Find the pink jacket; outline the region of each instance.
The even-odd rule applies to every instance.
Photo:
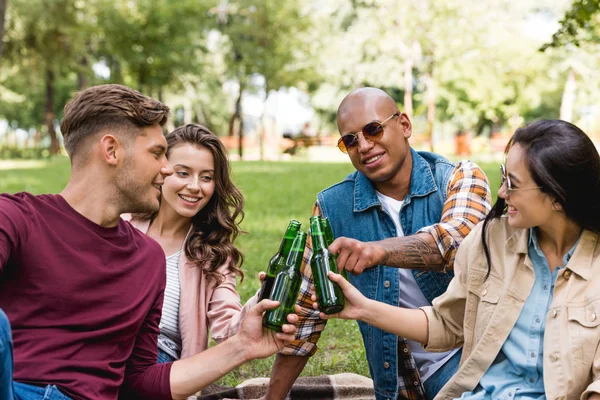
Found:
[[[242,308],[239,295],[236,291],[236,283],[235,276],[228,271],[228,263],[219,267],[219,271],[225,274],[225,280],[218,286],[215,281],[207,278],[200,268],[189,264],[183,247],[179,259],[179,271],[181,291],[179,315],[180,330],[182,338],[182,351],[181,358],[189,357],[207,349],[208,345],[208,331],[217,344],[238,332],[241,321],[250,307],[256,304],[256,296],[252,297]],[[122,215],[123,219],[131,221],[132,225],[142,232],[146,234],[150,223],[150,220],[131,220],[131,215]]]

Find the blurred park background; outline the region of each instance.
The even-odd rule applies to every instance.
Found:
[[[517,127],[540,118],[569,120],[579,126],[600,144],[600,37],[599,0],[265,0],[0,0],[0,192],[60,192],[70,175],[59,129],[64,105],[74,92],[99,83],[122,83],[164,102],[173,110],[168,129],[191,122],[204,124],[219,135],[231,152],[235,181],[246,195],[246,217],[242,226],[248,233],[237,242],[246,255],[246,279],[238,286],[244,301],[258,289],[257,272],[265,269],[291,217],[306,223],[317,192],[338,181],[353,170],[346,156],[336,149],[335,109],[345,94],[358,86],[377,86],[389,92],[413,121],[412,146],[422,150],[433,150],[452,159],[472,158],[486,170],[494,193],[499,185],[498,167],[506,141]],[[310,375],[344,372],[369,373],[356,323],[332,320],[322,337],[320,350],[303,373]],[[272,358],[247,364],[221,382],[233,385],[249,377],[269,375]]]

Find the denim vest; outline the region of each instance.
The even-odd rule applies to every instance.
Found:
[[[383,209],[371,181],[356,170],[344,180],[324,190],[317,195],[317,200],[323,215],[329,218],[335,237],[345,236],[363,241],[377,241],[397,236],[395,225],[390,215]],[[455,165],[437,154],[426,152],[417,152],[411,149],[412,161],[412,172],[409,192],[400,211],[400,220],[404,235],[410,235],[422,228],[440,222],[443,208],[447,195],[447,187]],[[365,323],[358,321],[359,327],[363,338],[370,371],[377,397],[396,398],[398,390],[397,336],[383,331]],[[366,297],[398,307],[399,297],[399,274],[397,268],[378,265],[357,276],[350,275],[349,279]],[[419,287],[429,302],[446,291],[448,285],[453,276],[453,272],[426,272],[411,270]],[[384,362],[388,363],[388,368],[384,368]]]

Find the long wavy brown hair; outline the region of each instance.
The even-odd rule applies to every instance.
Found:
[[[230,167],[227,150],[215,134],[205,127],[197,124],[189,124],[178,128],[165,136],[168,144],[167,159],[172,150],[179,145],[186,143],[209,150],[213,155],[215,171],[214,175],[215,185],[215,190],[210,200],[192,219],[192,227],[184,245],[186,257],[197,267],[202,268],[207,277],[214,279],[220,284],[225,276],[216,270],[229,260],[229,271],[243,278],[243,273],[241,269],[244,259],[242,252],[234,244],[235,239],[243,232],[239,225],[244,217],[243,207],[244,203],[244,196],[231,180]]]

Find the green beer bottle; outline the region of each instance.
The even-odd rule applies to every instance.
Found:
[[[323,216],[319,217],[319,218],[321,222],[323,231],[325,236],[326,244],[329,247],[334,240],[334,239],[332,231],[331,226],[327,217],[321,217]]]
[[[333,235],[331,226],[327,217],[319,217],[321,221],[325,237],[327,247],[329,247],[334,240],[334,236]],[[344,268],[341,272],[341,275],[347,280],[348,280],[347,272]],[[337,261],[337,255],[334,255],[334,256]],[[339,271],[333,271],[336,272],[340,273]]]
[[[327,275],[328,271],[338,272],[335,256],[328,249],[326,235],[324,231],[321,217],[312,216],[310,220],[310,227],[313,250],[313,254],[311,260],[311,267],[316,294],[320,310],[327,314],[333,314],[341,311],[344,307],[344,298],[343,293],[338,284],[331,281]]]
[[[300,271],[307,237],[306,232],[298,231],[284,266],[277,274],[270,298],[272,300],[281,302],[277,308],[266,311],[263,318],[263,326],[275,331],[282,331],[282,325],[287,323],[287,315],[294,312],[294,308],[296,303],[302,279]]]
[[[269,298],[277,274],[282,266],[284,266],[297,232],[300,230],[301,224],[298,220],[291,220],[284,235],[278,251],[270,260],[266,273],[266,277],[262,284],[259,296],[259,301]]]

